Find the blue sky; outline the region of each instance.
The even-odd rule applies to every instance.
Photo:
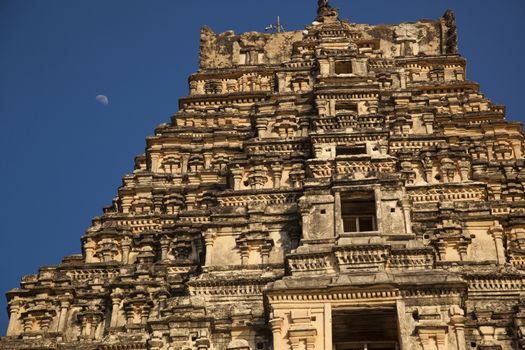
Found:
[[[39,266],[57,264],[63,256],[80,252],[80,238],[90,222],[115,195],[121,176],[132,171],[134,156],[143,152],[146,138],[158,124],[165,122],[177,111],[178,98],[187,94],[187,76],[197,69],[200,25],[207,24],[217,32],[233,29],[237,32],[262,31],[279,15],[287,30],[301,29],[315,18],[316,0],[224,0],[0,0],[0,145],[3,157],[0,178],[3,185],[0,206],[0,293],[17,286],[22,275],[35,273]],[[396,0],[355,1],[333,0],[333,5],[340,8],[342,17],[358,23],[394,23],[441,16],[448,7],[454,9],[458,20],[460,52],[469,59],[468,78],[481,83],[482,91],[496,102],[507,105],[507,118],[513,120],[525,121],[525,107],[522,84],[525,80],[524,45],[525,27],[521,24],[525,6],[524,0]],[[0,297],[0,334],[4,334],[7,318],[5,298]],[[104,93],[109,99],[109,105],[99,104],[94,97]]]

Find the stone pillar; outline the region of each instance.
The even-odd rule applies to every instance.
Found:
[[[494,160],[494,151],[493,146],[492,144],[488,144],[486,145],[487,149],[487,158],[489,161]]]
[[[261,258],[261,263],[264,265],[269,263],[269,257],[272,246],[270,245],[264,245],[260,248]]]
[[[324,58],[321,58],[318,60],[319,66],[320,75],[324,77],[328,76],[330,72],[330,61]]]
[[[523,299],[518,306],[518,309],[514,317],[514,322],[516,329],[516,334],[518,339],[518,343],[521,348],[525,348],[525,306],[523,303]]]
[[[461,240],[461,241],[457,243],[457,250],[459,254],[460,258],[461,261],[465,261],[467,258],[468,248],[469,242],[467,241]]]
[[[522,158],[523,154],[522,156],[521,142],[511,142],[511,146],[516,159],[521,158]]]
[[[216,236],[215,232],[206,231],[205,236],[204,234],[205,245],[206,249],[205,262],[204,266],[211,266],[212,264],[212,251],[214,243]]]
[[[470,180],[470,174],[471,166],[469,161],[465,159],[458,161],[458,163],[459,168],[461,179],[461,180],[465,182]]]
[[[324,349],[327,350],[332,350],[333,346],[332,339],[332,312],[331,303],[325,303],[324,306],[324,314],[323,312],[324,320]]]
[[[92,333],[90,337],[92,339],[100,339],[101,335],[101,331],[103,324],[104,318],[102,314],[95,314],[97,315],[93,315],[92,322]]]
[[[329,102],[328,107],[329,105],[329,110],[330,116],[335,116],[336,114],[336,99],[330,99]]]
[[[459,306],[455,306],[450,309],[451,323],[455,333],[457,346],[457,350],[466,350],[466,344],[464,331],[465,327],[465,319],[463,310]]]
[[[84,245],[85,257],[85,261],[86,263],[90,263],[95,262],[93,257],[95,252],[96,243],[91,240],[88,240]]]
[[[81,325],[81,337],[85,339],[90,339],[91,329],[91,323],[88,316],[84,314],[78,314],[78,319]]]
[[[439,259],[442,261],[444,261],[446,260],[446,256],[447,244],[441,240],[440,240],[436,242],[436,248],[438,252]]]
[[[159,166],[159,159],[160,155],[157,153],[152,153],[150,154],[151,162],[151,168],[153,172],[158,172]]]
[[[434,119],[434,115],[432,114],[424,114],[423,117],[423,122],[426,129],[426,133],[431,135],[432,134],[434,133],[433,127]]]
[[[122,263],[124,264],[128,264],[129,262],[129,254],[131,250],[131,242],[127,237],[123,239],[121,243],[122,251]]]
[[[383,233],[383,229],[382,206],[382,191],[380,185],[375,185],[374,188],[375,203],[376,211],[376,231]]]
[[[204,157],[204,169],[210,169],[211,167],[211,163],[213,159],[213,154],[211,153],[205,153],[203,157]]]
[[[130,213],[131,205],[133,201],[133,198],[128,196],[121,199],[122,207],[122,212],[125,214]]]
[[[279,188],[281,183],[283,167],[282,166],[280,163],[275,163],[272,165],[273,179],[273,187],[275,188]]]
[[[10,301],[9,304],[9,322],[6,334],[6,336],[13,336],[19,333],[20,333],[19,310],[20,312],[21,306],[21,302],[17,300],[18,301]]]
[[[410,201],[408,197],[406,197],[401,200],[405,226],[405,230],[406,234],[412,234],[412,229],[410,211],[411,206]]]
[[[118,326],[118,320],[120,312],[120,304],[122,300],[122,296],[120,294],[112,293],[111,297],[112,303],[112,309],[110,325],[113,328]]]
[[[57,332],[63,332],[65,329],[67,319],[67,315],[71,302],[69,297],[60,300],[60,306],[59,317],[57,325]]]
[[[436,341],[437,349],[440,350],[448,350],[446,335],[447,334],[438,334],[436,337]]]
[[[166,306],[166,301],[168,296],[164,293],[162,293],[157,297],[158,301],[157,314],[157,318],[160,320],[162,316],[161,310],[162,311]]]
[[[164,237],[160,240],[161,254],[161,261],[163,261],[167,260],[167,258],[170,242],[169,238],[165,237]]]
[[[502,188],[501,184],[495,183],[491,183],[489,186],[489,190],[492,194],[493,200],[497,200],[497,201],[501,200]]]
[[[397,325],[397,330],[399,345],[399,350],[406,350],[407,346],[405,345],[406,339],[410,339],[409,338],[412,328],[407,321],[406,316],[406,307],[405,303],[401,298],[396,301]]]
[[[255,122],[256,125],[255,126],[257,130],[257,137],[260,139],[264,138],[266,135],[267,125],[268,121],[267,120],[262,118],[258,118]]]
[[[334,193],[335,207],[334,213],[335,217],[334,220],[336,237],[340,237],[344,232],[344,228],[342,218],[341,197],[341,195],[339,191],[338,191]]]
[[[190,156],[189,154],[185,154],[182,156],[181,167],[181,172],[182,174],[186,174],[188,171],[188,164]]]
[[[308,130],[309,130],[310,122],[308,119],[301,119],[299,124],[300,126],[301,133],[301,137],[307,137],[309,133]],[[307,84],[306,83],[308,89],[308,82]]]
[[[503,265],[507,262],[506,261],[505,251],[503,243],[503,227],[498,223],[490,229],[490,232],[494,238],[497,256],[498,263],[499,265]]]
[[[242,176],[244,172],[244,169],[238,167],[236,168],[232,168],[231,171],[233,178],[233,189],[236,190],[240,190],[241,188],[241,184]]]
[[[282,349],[281,344],[282,333],[283,318],[279,317],[278,318],[274,318],[269,320],[270,325],[272,330],[273,338],[273,349],[276,350],[280,350]]]
[[[201,331],[198,338],[195,343],[197,350],[206,350],[211,346],[210,341],[208,337],[208,335],[206,331]]]

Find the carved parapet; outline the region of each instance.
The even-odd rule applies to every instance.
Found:
[[[188,291],[191,296],[212,297],[230,297],[234,298],[258,295],[262,295],[263,289],[265,288],[266,284],[274,280],[270,278],[259,278],[255,279],[248,278],[244,279],[240,279],[234,282],[226,280],[208,280],[206,279],[190,281],[188,284]],[[235,276],[239,276],[238,272]]]
[[[469,201],[476,200],[485,200],[486,196],[485,185],[466,185],[462,184],[459,186],[452,184],[449,185],[443,184],[442,185],[429,187],[425,186],[414,186],[407,190],[410,199],[413,203],[450,202]]]
[[[299,197],[299,193],[295,191],[282,191],[275,193],[269,191],[268,193],[241,192],[240,194],[232,193],[226,193],[218,197],[220,205],[228,207],[235,207],[248,205],[252,203],[256,203],[268,205],[288,205],[286,204],[294,205]]]
[[[318,253],[302,254],[291,254],[287,256],[287,263],[292,275],[313,274],[330,274],[336,272],[336,267],[333,256],[332,252],[316,252]]]
[[[347,176],[351,176],[357,179],[376,176],[376,173],[396,173],[396,162],[392,159],[385,158],[373,159],[364,155],[363,157],[349,157],[349,159],[339,158],[336,160],[324,160],[314,159],[307,162],[308,169],[314,178],[323,178],[330,177],[337,174]],[[411,170],[411,174],[414,175],[414,174]]]
[[[388,259],[389,251],[388,247],[381,245],[366,245],[361,246],[346,246],[338,247],[335,252],[335,255],[337,259],[338,265],[341,271],[346,271],[368,269],[377,270],[385,268]]]
[[[429,247],[417,249],[392,249],[388,258],[388,263],[387,267],[390,269],[411,270],[423,270],[430,269],[434,266],[435,260],[435,255],[433,250]]]

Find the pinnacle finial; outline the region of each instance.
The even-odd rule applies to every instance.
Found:
[[[318,7],[317,11],[318,15],[320,14],[326,9],[330,8],[329,0],[318,0]]]
[[[316,21],[323,22],[327,22],[325,21],[331,22],[338,19],[338,10],[333,8],[330,4],[328,0],[318,0],[318,4],[317,15]]]

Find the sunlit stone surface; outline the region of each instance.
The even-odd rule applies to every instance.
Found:
[[[189,96],[180,99],[180,110],[168,124],[160,125],[148,139],[146,152],[136,158],[134,174],[126,175],[116,197],[82,237],[82,254],[65,257],[62,263],[22,278],[21,288],[8,291],[10,321],[7,336],[0,340],[1,349],[209,350],[517,349],[524,345],[525,303],[525,221],[523,135],[520,124],[504,120],[505,107],[493,104],[465,74],[466,61],[458,54],[455,18],[450,10],[434,21],[375,26],[345,22],[327,1],[319,1],[316,20],[303,31],[267,33],[219,34],[204,26],[200,39],[200,70],[189,78]]]

